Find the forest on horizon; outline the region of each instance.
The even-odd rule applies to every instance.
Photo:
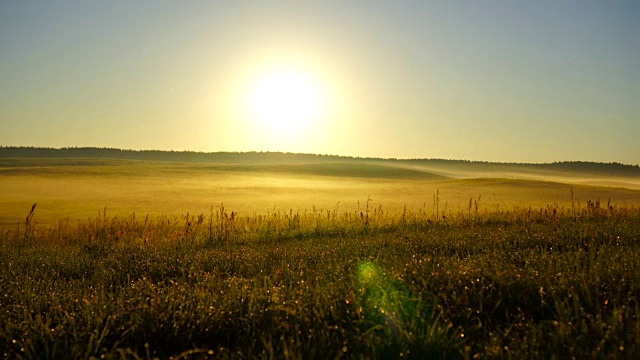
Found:
[[[333,155],[274,152],[211,152],[152,150],[142,150],[90,147],[69,147],[59,148],[0,146],[0,158],[93,158],[169,162],[218,163],[249,164],[288,164],[326,162],[379,162],[409,165],[440,165],[482,167],[489,167],[493,170],[503,167],[516,167],[521,169],[566,171],[580,173],[606,173],[611,175],[630,176],[640,176],[640,166],[615,162],[607,163],[583,161],[562,161],[550,163],[510,163],[449,159],[421,158],[417,159],[369,158]]]

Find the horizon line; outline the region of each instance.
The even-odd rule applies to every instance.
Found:
[[[141,153],[145,152],[199,154],[207,155],[222,154],[271,154],[294,155],[313,156],[332,157],[348,159],[371,160],[394,161],[439,161],[462,162],[473,163],[496,164],[519,165],[541,165],[564,164],[597,164],[616,165],[628,167],[640,167],[640,164],[630,164],[613,161],[611,162],[587,161],[583,160],[558,160],[551,162],[516,162],[462,159],[417,157],[411,158],[387,157],[374,157],[332,154],[310,153],[264,150],[228,151],[207,151],[189,150],[135,149],[130,149],[111,147],[87,146],[73,146],[61,147],[39,146],[27,146],[23,145],[19,146],[9,145],[7,146],[0,144],[0,149],[25,149],[48,150],[85,150],[89,149],[94,150],[107,150],[125,152],[134,152]]]

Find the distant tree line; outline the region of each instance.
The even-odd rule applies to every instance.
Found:
[[[209,162],[222,163],[260,163],[264,162],[287,163],[307,162],[322,159],[323,161],[332,160],[338,161],[352,158],[333,155],[303,154],[279,152],[201,152],[191,151],[141,150],[123,149],[103,147],[69,147],[57,148],[35,147],[8,147],[0,146],[0,158],[93,158],[177,162],[188,162],[205,163]]]
[[[408,159],[384,158],[369,158],[301,153],[271,152],[207,152],[185,151],[143,150],[122,149],[103,147],[67,147],[61,148],[0,146],[0,158],[93,158],[175,162],[216,163],[245,164],[277,163],[290,164],[316,162],[356,162],[371,161],[413,163],[422,165],[487,167],[496,169],[503,169],[510,167],[553,170],[586,173],[603,173],[615,175],[640,176],[640,166],[624,164],[617,162],[606,163],[579,161],[570,161],[547,163],[501,163],[482,161],[440,159]]]

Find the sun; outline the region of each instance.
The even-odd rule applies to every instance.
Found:
[[[303,72],[292,69],[280,69],[266,74],[257,80],[250,92],[249,99],[249,105],[252,117],[273,134],[283,134],[296,135],[308,129],[313,122],[317,120],[323,109],[323,97],[318,83],[309,75]]]

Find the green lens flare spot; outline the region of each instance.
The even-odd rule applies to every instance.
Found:
[[[358,279],[361,283],[366,284],[370,283],[376,280],[378,273],[377,267],[371,262],[363,261],[358,266],[357,275],[358,273]]]

